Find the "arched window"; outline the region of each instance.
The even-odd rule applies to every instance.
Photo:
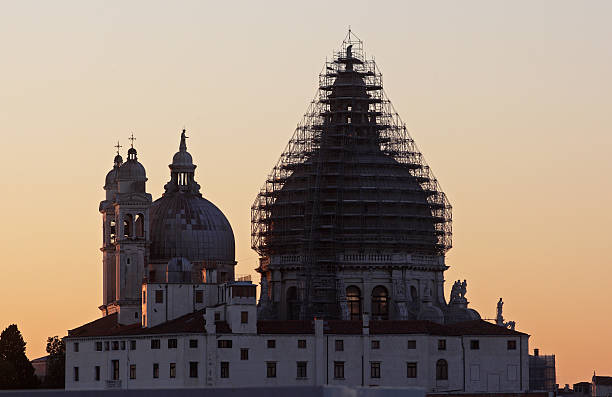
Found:
[[[410,288],[410,292],[412,300],[414,301],[418,300],[418,294],[417,290],[415,286],[411,286]]]
[[[177,184],[180,186],[187,186],[189,182],[189,174],[184,172],[180,172],[182,173],[178,173],[177,178]]]
[[[361,299],[361,294],[360,289],[356,286],[349,286],[346,290],[346,294],[350,316],[350,320],[360,320],[362,316]]]
[[[133,218],[131,214],[126,214],[124,218],[123,224],[124,238],[128,238],[132,236],[133,220]]]
[[[373,289],[372,294],[372,318],[376,320],[387,320],[388,318],[389,301],[387,289],[383,286],[378,286]]]
[[[439,359],[436,364],[436,380],[448,380],[448,365],[447,361],[443,359]]]
[[[140,238],[144,238],[144,215],[142,214],[138,214],[136,215],[135,224],[135,233],[136,237]]]
[[[288,288],[286,292],[287,312],[287,320],[299,320],[299,305],[297,293],[297,287],[293,286]]]
[[[116,221],[112,220],[110,222],[110,242],[114,244],[116,241],[116,229],[115,222]]]

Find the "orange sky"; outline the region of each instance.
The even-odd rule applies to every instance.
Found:
[[[448,254],[447,290],[459,278],[468,280],[468,298],[483,317],[494,317],[497,299],[503,296],[505,318],[517,321],[517,329],[531,334],[530,346],[557,355],[557,379],[560,384],[589,380],[593,372],[612,376],[611,309],[612,256],[609,252],[612,192],[612,111],[611,1],[537,1],[404,1],[395,3],[309,1],[298,6],[282,2],[209,3],[196,1],[173,3],[147,1],[90,3],[75,1],[3,3],[0,15],[0,128],[2,139],[0,208],[4,209],[0,231],[0,329],[17,322],[28,343],[28,355],[33,358],[44,355],[45,339],[98,317],[101,300],[101,217],[97,210],[105,174],[111,167],[117,138],[127,147],[127,138],[133,130],[140,159],[148,171],[148,191],[158,198],[169,175],[168,167],[183,125],[189,130],[189,148],[198,166],[196,176],[204,194],[225,212],[233,226],[237,244],[238,273],[253,273],[257,257],[250,249],[250,205],[315,93],[318,72],[351,25],[383,72],[386,91],[437,175],[454,208],[454,247]]]

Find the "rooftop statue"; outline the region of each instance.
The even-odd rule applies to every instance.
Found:
[[[467,290],[467,281],[465,280],[464,279],[462,283],[461,280],[457,280],[453,285],[451,290],[450,301],[451,303],[456,302],[462,302],[466,301],[465,294],[466,296]]]

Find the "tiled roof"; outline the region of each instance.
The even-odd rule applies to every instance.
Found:
[[[258,321],[257,326],[257,330],[258,334],[314,334],[314,322],[311,320],[288,320],[284,321],[274,320],[267,320],[265,321]]]
[[[80,327],[68,331],[68,337],[85,337],[108,336],[150,335],[155,334],[186,333],[205,333],[204,318],[204,310],[200,310],[150,328],[142,328],[140,324],[122,325],[118,324],[117,319],[117,313],[112,314],[86,324]]]
[[[113,313],[76,328],[68,331],[68,337],[79,337],[102,336],[127,335],[132,333],[132,331],[136,331],[135,334],[143,331],[140,326],[140,324],[126,325],[120,325],[117,321],[118,313]]]
[[[362,334],[362,321],[356,320],[329,320],[324,322],[324,334]]]
[[[67,337],[93,337],[168,334],[183,333],[206,333],[205,329],[204,310],[200,310],[150,328],[142,328],[140,324],[124,325],[117,324],[117,314],[112,314],[101,318],[69,331]],[[526,334],[495,325],[481,320],[477,320],[447,325],[438,324],[428,321],[398,321],[387,320],[383,321],[371,321],[369,327],[369,334],[420,334],[450,336],[472,335],[476,336],[499,335],[516,336]],[[281,321],[270,320],[257,322],[257,334],[315,334],[314,321],[310,320],[303,321],[299,320]],[[325,320],[323,328],[325,334],[350,335],[358,335],[362,333],[362,321]],[[233,332],[226,321],[216,321],[216,332],[220,334],[228,334]],[[612,379],[608,377],[596,377],[603,379]]]
[[[495,335],[503,335],[512,336],[527,335],[527,334],[496,325],[482,320],[473,320],[449,325],[445,325],[450,331],[449,335],[480,335],[484,336]]]
[[[386,320],[382,321],[370,321],[370,334],[422,334],[446,336],[459,336],[463,335],[484,336],[490,336],[506,335],[511,336],[526,335],[526,334],[495,325],[482,320],[476,320],[444,325],[428,321],[422,321],[418,320],[414,321],[401,321]]]
[[[608,376],[594,376],[593,379],[593,383],[596,383],[594,384],[599,385],[612,386],[612,377]]]

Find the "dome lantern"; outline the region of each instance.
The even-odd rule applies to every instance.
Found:
[[[193,163],[192,155],[187,151],[186,140],[187,138],[185,129],[183,129],[181,135],[179,150],[173,157],[172,164],[168,165],[171,171],[171,179],[165,186],[165,191],[164,195],[176,192],[189,192],[198,196],[201,197],[200,186],[194,179],[195,169],[196,167]]]

